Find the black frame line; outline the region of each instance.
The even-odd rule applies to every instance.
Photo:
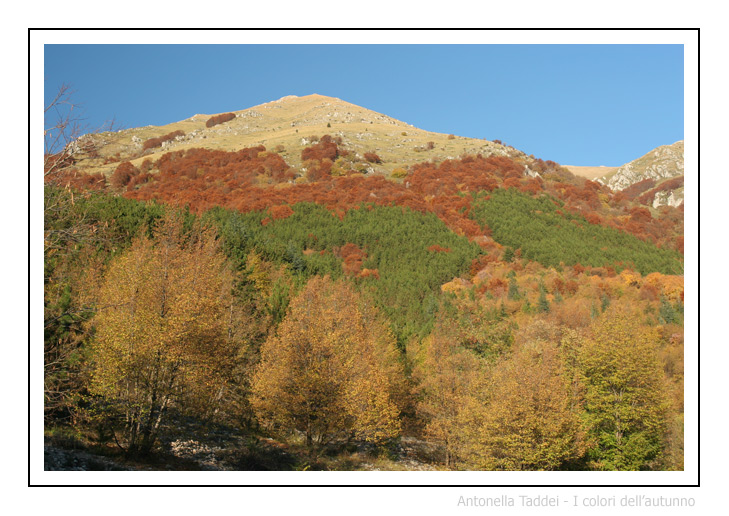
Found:
[[[697,382],[697,431],[698,435],[697,458],[697,484],[518,484],[311,484],[35,484],[31,483],[31,401],[31,391],[30,384],[31,370],[30,313],[31,303],[29,294],[28,302],[28,487],[242,487],[285,488],[305,487],[320,488],[353,487],[376,488],[419,487],[472,488],[655,488],[665,487],[686,488],[700,488],[700,381]],[[472,31],[484,32],[489,31],[568,31],[572,32],[597,31],[697,31],[697,66],[698,70],[697,85],[697,130],[698,170],[700,167],[700,27],[646,28],[580,28],[568,27],[566,28],[390,28],[385,31]],[[31,32],[36,31],[82,31],[86,32],[103,31],[191,31],[287,31],[291,32],[308,31],[337,31],[342,32],[384,30],[372,28],[246,28],[241,29],[229,28],[97,28],[47,28],[36,27],[28,29],[28,118],[30,123],[31,115],[30,84],[31,80]],[[28,247],[30,264],[31,233],[30,226],[31,203],[30,184],[32,176],[31,163],[31,127],[29,122],[28,129]],[[697,320],[700,328],[700,281],[697,294]],[[700,344],[697,348],[697,381],[700,377]],[[698,213],[699,229],[697,237],[700,244],[700,213]],[[30,295],[31,276],[29,267],[28,282]],[[696,195],[700,202],[700,187]],[[700,267],[696,278],[700,280]],[[701,173],[697,177],[699,187]],[[583,472],[586,476],[591,472]]]

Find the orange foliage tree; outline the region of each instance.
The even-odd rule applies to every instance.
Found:
[[[232,301],[232,278],[215,235],[209,230],[200,229],[185,236],[181,217],[168,213],[155,232],[154,240],[141,236],[135,239],[130,249],[110,264],[100,296],[100,305],[105,306],[95,317],[97,332],[92,347],[93,372],[90,387],[91,393],[103,398],[104,422],[115,430],[116,422],[121,419],[128,452],[146,454],[151,450],[160,431],[164,428],[163,421],[169,406],[181,411],[197,406],[197,413],[204,413],[225,385],[227,372],[235,357],[236,347],[231,338],[228,323]]]
[[[334,439],[354,436],[372,442],[384,442],[400,433],[399,404],[403,390],[403,372],[394,338],[385,321],[373,306],[356,294],[348,284],[319,276],[311,278],[300,294],[292,300],[289,311],[277,330],[262,346],[260,363],[253,376],[251,403],[261,421],[289,430],[298,430],[304,434],[308,446],[324,444]]]
[[[427,436],[443,446],[446,466],[452,467],[465,458],[462,452],[464,432],[462,423],[464,409],[473,402],[472,398],[481,389],[484,367],[483,362],[473,353],[460,345],[445,332],[436,331],[417,346],[413,358],[413,379],[415,383],[416,413],[425,425],[424,432]]]
[[[512,354],[501,359],[491,367],[483,400],[472,400],[471,405],[464,413],[464,448],[468,452],[468,465],[479,469],[496,470],[557,470],[562,464],[581,457],[585,450],[583,429],[579,417],[579,406],[573,397],[557,347],[553,342],[536,340],[516,348]]]

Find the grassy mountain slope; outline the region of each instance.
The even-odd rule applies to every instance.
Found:
[[[383,162],[373,166],[373,171],[388,173],[397,168],[428,160],[438,161],[468,154],[523,156],[521,151],[489,141],[425,131],[390,117],[335,98],[314,94],[300,97],[291,96],[235,112],[236,119],[207,129],[206,122],[213,115],[197,114],[187,119],[162,126],[147,126],[91,136],[99,149],[99,158],[88,161],[88,172],[101,172],[108,176],[116,168],[116,161],[129,160],[137,167],[146,159],[156,160],[166,152],[196,147],[230,151],[263,144],[270,150],[283,145],[281,155],[293,168],[301,165],[301,150],[310,144],[309,137],[329,134],[342,138],[344,146],[362,156],[366,152],[376,152]],[[143,150],[143,141],[182,130],[186,135],[155,149]]]
[[[583,177],[587,179],[592,180],[614,173],[618,167],[611,167],[599,166],[595,167],[591,166],[582,166],[564,165],[564,167],[577,176]]]

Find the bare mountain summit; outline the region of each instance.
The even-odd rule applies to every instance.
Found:
[[[500,155],[525,158],[524,153],[513,148],[486,140],[426,131],[391,117],[333,97],[312,94],[304,96],[289,95],[280,99],[233,112],[234,118],[209,128],[206,123],[214,114],[197,114],[187,119],[162,126],[149,126],[93,135],[100,157],[90,164],[89,171],[111,174],[119,161],[127,160],[138,166],[146,159],[158,160],[164,153],[196,147],[230,151],[263,144],[270,151],[277,152],[293,167],[301,167],[301,150],[326,133],[341,138],[345,148],[361,156],[368,152],[377,153],[382,162],[372,166],[370,171],[389,175],[395,168],[432,160],[439,161],[455,158],[465,154]],[[144,143],[155,138],[163,139],[161,146],[150,147]]]

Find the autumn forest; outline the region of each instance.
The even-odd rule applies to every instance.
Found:
[[[232,151],[201,148],[171,150],[154,159],[113,159],[113,174],[87,173],[80,164],[98,149],[70,146],[45,156],[44,223],[44,408],[46,441],[59,448],[81,450],[98,458],[98,469],[360,470],[683,470],[683,302],[683,205],[652,207],[657,182],[646,180],[620,192],[573,174],[555,162],[508,154],[474,154],[398,167],[392,174],[372,173],[368,167],[384,160],[373,150],[361,156],[336,135],[317,134],[300,151],[301,167],[290,166],[280,148],[258,145]],[[184,134],[179,131],[144,141],[139,158]],[[236,114],[210,117],[206,127],[224,127]]]

